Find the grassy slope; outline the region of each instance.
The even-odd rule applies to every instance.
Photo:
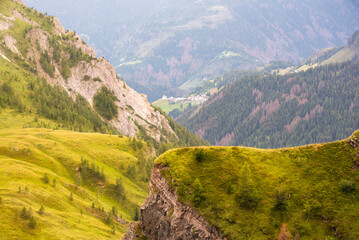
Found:
[[[165,100],[161,99],[156,101],[152,104],[160,108],[167,114],[172,111],[172,110],[177,109],[181,111],[182,111],[188,107],[189,103],[181,104],[182,103],[177,103],[171,104],[169,100]],[[196,103],[191,103],[194,104]],[[182,104],[182,109],[181,107]]]
[[[299,235],[301,239],[335,239],[334,232],[342,239],[359,239],[359,192],[358,188],[359,178],[359,171],[353,168],[353,160],[359,161],[355,151],[345,140],[337,142],[274,150],[264,150],[241,147],[224,147],[186,148],[169,151],[158,158],[154,163],[165,168],[161,172],[176,190],[182,201],[194,205],[194,182],[197,177],[204,188],[204,199],[197,208],[209,222],[218,227],[230,239],[275,239],[278,235],[283,222],[294,237]],[[247,178],[253,180],[259,201],[257,207],[247,209],[240,205],[235,199],[241,188],[242,170],[246,164],[251,172],[246,174]],[[344,193],[341,189],[342,180],[348,180],[356,185],[357,190],[353,193]],[[196,153],[204,148],[205,161],[199,162],[195,159]],[[232,184],[232,191],[227,191],[228,183]],[[275,207],[279,200],[280,198],[283,204]],[[359,132],[355,132],[356,137],[359,137]]]
[[[0,128],[0,192],[3,202],[0,206],[0,236],[7,238],[27,239],[31,237],[40,238],[65,238],[86,239],[92,238],[101,239],[120,237],[125,233],[126,225],[116,224],[117,232],[115,236],[111,232],[111,227],[104,222],[104,216],[90,208],[94,201],[96,208],[101,205],[107,213],[114,205],[120,210],[118,215],[129,221],[133,220],[134,208],[139,206],[147,195],[147,188],[145,183],[138,179],[127,179],[126,170],[128,165],[139,163],[137,158],[138,152],[134,151],[128,138],[94,133],[79,133],[61,130],[8,128]],[[113,196],[104,193],[103,187],[98,189],[98,198],[95,190],[89,186],[76,187],[74,178],[79,173],[75,170],[81,163],[81,157],[85,158],[91,162],[103,168],[107,179],[107,184],[115,184],[116,178],[122,178],[127,197],[126,201],[119,201]],[[10,121],[19,122],[32,121],[32,118],[18,116],[3,110],[1,116],[1,126],[5,126]],[[33,210],[33,215],[37,223],[37,228],[31,229],[27,226],[28,221],[19,217],[19,213],[24,206]],[[47,185],[41,179],[46,172],[49,176],[51,182]],[[37,212],[42,204],[45,208],[45,214],[39,216]],[[52,187],[52,181],[55,177],[57,181],[56,187]],[[74,201],[69,200],[70,192],[73,192]],[[19,185],[23,191],[18,193]],[[84,213],[81,217],[81,208]],[[27,185],[28,191],[24,191]]]

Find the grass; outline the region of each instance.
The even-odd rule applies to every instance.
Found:
[[[241,147],[223,147],[185,148],[169,151],[158,158],[154,164],[161,168],[161,172],[180,197],[181,201],[192,205],[196,204],[198,209],[208,222],[217,227],[230,239],[277,239],[283,222],[294,237],[299,235],[301,239],[336,239],[335,235],[342,239],[359,239],[359,233],[359,171],[355,169],[353,161],[359,161],[355,154],[359,151],[354,149],[345,141],[274,150],[264,150]],[[250,207],[243,203],[243,189],[250,189],[249,198],[258,202]],[[348,181],[358,189],[349,193],[342,190],[343,181]],[[199,198],[193,183],[198,179],[204,190],[203,195]],[[204,160],[198,161],[196,157],[201,148],[204,152]],[[198,204],[198,198],[204,200]]]
[[[161,99],[156,101],[152,104],[154,105],[161,108],[167,114],[172,111],[172,110],[177,109],[181,111],[182,111],[188,107],[189,103],[171,103],[169,100]],[[193,103],[192,101],[192,105],[195,105],[194,101]]]
[[[21,126],[34,120],[31,116],[22,116],[10,110],[2,110],[0,117],[0,196],[2,200],[0,207],[0,235],[6,239],[53,238],[98,239],[119,238],[124,235],[127,224],[116,223],[116,234],[112,235],[112,226],[105,224],[105,213],[92,210],[91,206],[94,202],[97,209],[100,205],[108,213],[113,206],[118,207],[118,216],[127,221],[133,221],[134,210],[140,206],[147,195],[147,183],[142,180],[139,163],[139,156],[147,153],[147,148],[142,149],[142,152],[133,149],[132,144],[127,137],[90,133],[79,133],[71,131],[27,128],[21,128]],[[79,187],[75,183],[75,178],[79,174],[78,169],[81,163],[81,158],[86,159],[103,169],[106,177],[106,183],[97,182],[95,186],[84,182]],[[126,200],[120,199],[105,190],[110,184],[114,185],[118,178],[122,179],[126,194]],[[20,218],[20,212],[23,207],[31,208],[37,225],[35,229],[28,228],[28,221]],[[130,165],[136,166],[137,176],[133,177],[128,176],[127,169]],[[46,172],[49,177],[50,181],[47,185],[42,179]],[[42,216],[37,212],[42,204],[46,210]],[[68,200],[71,192],[73,193],[73,201]],[[57,183],[55,188],[52,184],[54,178]]]
[[[348,46],[346,47],[328,59],[324,61],[324,62],[320,64],[323,65],[340,62],[350,61],[354,59],[357,54],[357,50],[352,49]]]

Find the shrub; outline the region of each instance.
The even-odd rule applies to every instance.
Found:
[[[195,153],[195,157],[196,161],[200,162],[204,161],[205,157],[205,154],[204,149],[200,149]]]
[[[356,191],[356,188],[355,183],[349,180],[342,180],[340,183],[340,187],[342,192],[345,193],[352,193]]]
[[[287,195],[286,191],[280,188],[276,190],[275,195],[275,200],[274,209],[279,210],[285,210],[287,209],[287,205],[286,201],[287,199]]]
[[[92,78],[88,75],[85,75],[83,78],[83,81],[88,81]]]
[[[92,79],[94,80],[92,81],[97,82],[102,82],[102,80],[98,77],[96,77]]]

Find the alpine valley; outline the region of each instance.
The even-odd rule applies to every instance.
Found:
[[[164,95],[180,95],[197,86],[204,80],[218,76],[230,70],[241,69],[252,69],[273,60],[300,62],[307,58],[316,50],[343,45],[350,34],[359,29],[359,5],[357,1],[347,0],[292,0],[288,1],[278,0],[205,0],[184,0],[180,1],[168,0],[75,0],[50,1],[44,0],[25,0],[25,2],[39,10],[58,16],[67,28],[76,30],[90,45],[94,46],[98,54],[103,55],[113,64],[126,81],[138,91],[147,94],[151,103]]]
[[[25,1],[30,4],[61,6],[82,21],[76,22],[81,34],[65,29],[57,18],[28,7],[20,0],[0,0],[0,239],[154,239],[158,240],[199,239],[309,240],[313,239],[344,240],[359,239],[359,104],[359,65],[358,61],[359,31],[352,34],[359,26],[356,1],[195,1],[171,2],[167,0],[147,1]],[[210,98],[203,105],[189,107],[177,117],[177,123],[161,109],[149,103],[146,95],[136,92],[130,85],[143,87],[153,93],[152,97],[168,92],[178,93],[185,89]],[[123,23],[104,24],[120,17]],[[98,58],[98,54],[104,54],[116,67],[112,66],[104,57]],[[216,31],[219,37],[209,39],[203,36],[213,36]],[[257,149],[252,147],[271,148],[282,147],[278,149]],[[156,93],[155,86],[163,86]],[[85,40],[95,46],[96,52]]]

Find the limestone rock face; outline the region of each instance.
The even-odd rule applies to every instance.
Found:
[[[178,199],[175,190],[170,187],[164,177],[160,173],[160,168],[156,165],[153,170],[149,186],[149,194],[141,208],[141,219],[140,223],[143,234],[149,238],[147,239],[160,240],[166,239],[170,240],[181,239],[185,240],[194,239],[227,239],[214,227],[210,226],[198,212],[188,205],[181,203]]]
[[[26,35],[31,44],[26,56],[22,56],[27,60],[36,63],[36,70],[39,76],[45,78],[51,85],[60,85],[75,99],[78,94],[84,97],[93,107],[93,99],[97,92],[104,86],[115,95],[117,99],[116,103],[119,116],[108,122],[124,135],[135,136],[139,131],[139,126],[143,127],[148,135],[159,142],[161,138],[171,135],[177,136],[170,126],[167,119],[154,109],[147,100],[146,96],[138,93],[119,79],[113,66],[104,58],[98,59],[94,50],[83,41],[80,36],[73,32],[65,31],[58,19],[52,16],[53,26],[53,32],[50,33],[38,27],[38,25],[17,12],[14,12],[14,18],[0,22],[0,29],[7,29],[15,18],[32,23],[33,27]],[[79,61],[76,65],[71,68],[71,76],[65,80],[61,73],[62,70],[61,61],[68,61],[69,55],[62,52],[60,61],[53,60],[54,49],[52,44],[50,44],[53,39],[60,39],[61,43],[67,47],[73,48],[89,55],[92,60],[84,61]],[[51,76],[44,71],[40,63],[41,54],[46,51],[51,59],[51,65],[54,66],[54,74]],[[5,42],[7,47],[15,53],[19,53],[16,40],[10,36],[5,36]]]

